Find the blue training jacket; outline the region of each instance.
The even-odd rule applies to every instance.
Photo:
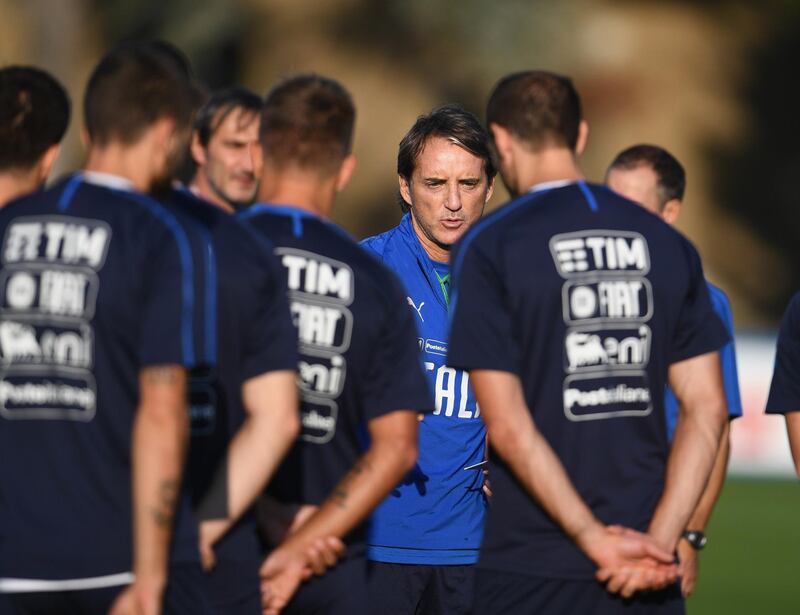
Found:
[[[374,561],[407,564],[472,564],[477,562],[487,503],[482,492],[483,466],[467,470],[463,468],[482,462],[485,452],[485,431],[467,373],[446,366],[448,319],[447,293],[440,280],[448,274],[447,266],[432,261],[424,251],[413,230],[410,217],[407,213],[398,226],[384,233],[364,240],[362,245],[375,254],[401,278],[408,294],[407,300],[418,327],[418,340],[428,377],[436,397],[436,410],[421,420],[419,434],[419,459],[414,469],[374,512],[370,531],[368,557]]]
[[[729,301],[724,291],[707,281],[710,298],[715,311],[722,321],[730,336],[730,340],[720,351],[720,356],[725,394],[728,406],[728,413],[731,420],[743,414],[742,404],[740,394],[734,343],[733,317]],[[671,441],[678,420],[679,408],[677,400],[671,388],[667,385],[665,395],[665,406],[668,434]]]

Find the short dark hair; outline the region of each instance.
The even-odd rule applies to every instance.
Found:
[[[135,143],[149,126],[163,118],[172,119],[180,129],[190,127],[194,113],[200,101],[200,91],[191,79],[185,54],[170,44],[162,41],[137,41],[122,44],[111,51],[100,61],[89,79],[84,100],[84,111],[86,128],[92,142],[103,145],[115,140],[128,144]]]
[[[567,147],[573,151],[576,147],[582,115],[580,98],[572,82],[568,77],[544,71],[525,71],[508,75],[499,81],[492,93],[487,105],[487,125],[497,124],[525,142],[536,151],[548,146]]]
[[[241,86],[234,86],[214,92],[200,109],[195,119],[194,127],[201,145],[206,146],[217,129],[234,110],[240,109],[248,115],[255,115],[260,114],[264,102],[257,94]]]
[[[70,114],[70,102],[64,87],[46,71],[30,66],[9,66],[0,70],[0,170],[31,169],[50,147],[60,142],[68,126]]]
[[[437,108],[427,114],[419,116],[414,124],[399,143],[397,166],[398,175],[410,181],[420,154],[431,137],[441,137],[449,140],[475,156],[483,160],[486,174],[489,182],[496,176],[496,169],[492,160],[488,135],[474,114],[455,104],[449,104]],[[408,211],[410,204],[398,195],[399,204],[404,213]]]
[[[624,150],[617,155],[609,167],[607,174],[613,169],[621,169],[630,170],[645,165],[653,169],[657,177],[657,189],[660,210],[664,208],[668,201],[675,199],[682,201],[685,192],[686,180],[685,171],[682,165],[672,154],[662,147],[650,144],[637,144]]]
[[[265,99],[260,128],[260,136],[265,158],[278,166],[293,165],[327,174],[334,171],[351,150],[355,116],[355,109],[351,96],[344,87],[335,80],[314,74],[305,74],[286,79],[270,90]]]

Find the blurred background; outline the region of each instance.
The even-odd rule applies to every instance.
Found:
[[[399,221],[400,213],[395,201],[397,143],[418,115],[446,102],[459,102],[481,117],[489,91],[500,76],[519,69],[542,68],[570,74],[582,96],[591,136],[582,163],[588,178],[599,182],[615,153],[636,142],[652,142],[670,149],[687,168],[688,188],[679,228],[695,242],[703,257],[707,276],[728,293],[733,306],[745,417],[733,422],[731,475],[709,529],[710,547],[703,553],[698,591],[688,604],[689,613],[799,613],[800,595],[794,576],[800,561],[800,495],[793,473],[782,418],[762,415],[774,358],[775,331],[790,296],[800,285],[800,204],[798,198],[800,111],[800,0],[727,1],[519,0],[123,0],[0,0],[0,62],[40,64],[67,85],[74,101],[74,118],[57,171],[70,171],[83,162],[79,138],[82,90],[93,65],[112,43],[131,38],[164,38],[180,46],[191,58],[198,76],[211,88],[241,83],[262,94],[281,76],[311,70],[340,79],[352,92],[359,111],[355,144],[360,169],[338,203],[334,218],[358,238],[385,230]],[[507,196],[499,185],[489,207],[502,203]]]

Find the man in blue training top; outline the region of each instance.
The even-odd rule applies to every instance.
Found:
[[[726,414],[718,351],[729,338],[712,307],[696,250],[687,240],[661,220],[604,187],[586,183],[575,159],[585,146],[588,131],[577,92],[568,78],[543,71],[526,71],[507,76],[497,84],[487,104],[487,120],[501,176],[513,200],[474,225],[452,250],[451,325],[447,361],[469,372],[491,443],[492,504],[488,512],[476,578],[473,612],[488,615],[587,613],[604,614],[684,613],[673,552],[699,500],[713,466]],[[683,408],[670,446],[664,418],[663,390],[668,380]]]
[[[680,215],[685,187],[685,172],[679,161],[666,150],[655,145],[639,144],[626,149],[617,155],[606,173],[606,183],[615,192],[638,203],[670,224],[674,224]],[[683,569],[681,586],[684,597],[688,597],[694,589],[698,572],[698,551],[706,545],[705,529],[724,482],[730,453],[729,424],[725,423],[714,467],[705,491],[678,545],[678,551]],[[731,339],[720,351],[720,356],[729,416],[731,420],[743,415],[736,366],[731,306],[723,290],[706,281],[714,309],[725,325]],[[671,439],[679,414],[679,407],[671,387],[666,388],[665,405],[668,433]]]
[[[378,256],[403,280],[418,331],[418,338],[429,380],[436,395],[436,411],[420,420],[419,461],[413,470],[373,513],[369,543],[371,612],[401,615],[467,613],[470,609],[474,566],[478,558],[486,506],[482,491],[486,433],[466,372],[446,366],[450,248],[481,215],[492,192],[495,173],[488,145],[488,138],[478,119],[471,113],[451,104],[419,117],[400,143],[397,162],[400,204],[405,214],[397,227],[363,241],[363,245]]]

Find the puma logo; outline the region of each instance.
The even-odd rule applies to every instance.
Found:
[[[420,303],[421,304],[417,307],[414,302],[410,297],[407,297],[407,301],[410,306],[416,311],[420,318],[423,323],[424,319],[421,313],[421,311],[425,303],[424,301]]]

